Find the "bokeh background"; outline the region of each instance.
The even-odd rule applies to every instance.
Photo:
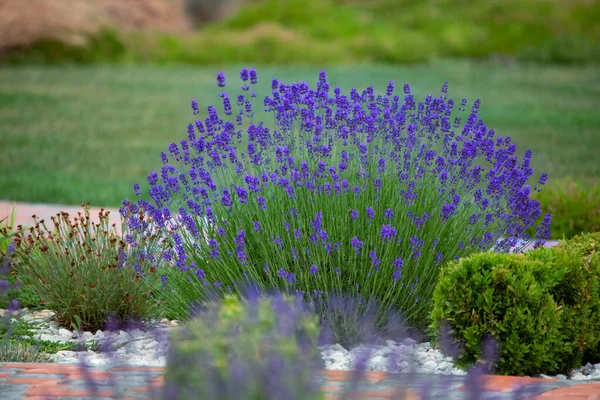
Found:
[[[258,68],[260,97],[268,93],[273,76],[287,82],[304,80],[314,84],[320,69],[326,69],[332,86],[339,85],[345,90],[373,85],[381,93],[389,80],[411,84],[418,99],[438,92],[444,81],[449,81],[451,98],[482,98],[481,118],[500,135],[514,137],[521,154],[527,149],[533,150],[533,169],[550,174],[548,189],[538,195],[546,211],[554,213],[554,238],[600,228],[600,0],[43,0],[0,0],[0,200],[73,205],[89,201],[95,206],[118,207],[123,199],[132,197],[131,184],[144,180],[147,173],[160,167],[159,153],[171,142],[185,138],[187,124],[193,120],[189,98],[196,97],[202,109],[219,101],[214,76],[222,70],[233,83],[241,66]]]

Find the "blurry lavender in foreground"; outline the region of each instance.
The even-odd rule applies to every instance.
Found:
[[[319,367],[318,344],[319,330],[316,317],[299,298],[276,296],[249,296],[241,300],[229,295],[224,300],[205,305],[189,323],[174,335],[165,375],[165,392],[173,399],[199,398],[232,399],[251,399],[262,398],[285,399],[312,399],[321,397],[320,388],[315,382]]]

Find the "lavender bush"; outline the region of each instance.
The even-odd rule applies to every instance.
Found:
[[[332,91],[323,70],[314,89],[304,82],[288,84],[272,79],[271,92],[262,103],[265,112],[272,115],[272,125],[255,119],[257,71],[243,68],[240,74],[242,86],[238,96],[222,92],[222,111],[208,106],[208,116],[188,125],[188,138],[169,145],[167,153],[161,153],[162,168],[149,174],[147,196],[139,184],[134,185],[137,202],[124,201],[121,212],[133,229],[155,229],[167,235],[173,247],[161,255],[168,262],[162,277],[168,313],[173,317],[186,318],[190,302],[206,299],[207,287],[231,294],[242,279],[254,282],[262,289],[276,288],[311,299],[340,294],[376,300],[383,314],[396,306],[410,322],[426,325],[433,290],[441,263],[494,247],[506,253],[522,239],[530,240],[524,232],[541,218],[540,203],[529,198],[532,191],[540,189],[527,183],[533,174],[529,149],[521,159],[511,138],[499,136],[478,117],[481,100],[475,100],[467,114],[467,98],[456,103],[447,95],[448,85],[444,83],[440,96],[429,95],[418,104],[407,83],[398,96],[391,80],[384,94],[376,95],[373,86],[344,95],[338,86]],[[537,226],[536,246],[549,236],[550,214]],[[154,225],[136,224],[135,214],[142,209],[153,217]],[[216,83],[221,90],[226,86],[226,77],[219,72]],[[197,101],[191,100],[194,115],[200,115]],[[546,183],[547,175],[540,174],[538,186]]]

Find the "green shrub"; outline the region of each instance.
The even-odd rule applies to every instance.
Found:
[[[570,355],[565,356],[562,370],[566,370],[572,367],[582,365],[586,362],[595,360],[585,359],[586,354],[596,349],[600,339],[600,252],[595,251],[600,248],[600,234],[579,236],[555,248],[539,248],[526,254],[527,258],[561,269],[566,268],[566,273],[560,283],[551,289],[550,293],[562,311],[561,318],[561,329],[564,335],[564,348],[570,350]]]
[[[55,311],[57,321],[64,326],[91,330],[102,329],[107,318],[112,317],[120,321],[132,318],[154,316],[157,310],[158,302],[150,295],[160,279],[157,262],[152,255],[156,246],[160,246],[160,240],[155,237],[130,234],[127,227],[123,226],[123,240],[118,236],[115,225],[109,226],[108,212],[101,211],[99,223],[90,222],[89,205],[72,222],[66,212],[52,218],[53,230],[48,229],[44,220],[39,220],[34,216],[35,226],[27,230],[19,225],[15,239],[16,249],[14,267],[17,276],[26,285],[31,287],[39,297],[45,300],[47,307]],[[143,214],[139,218],[138,223],[145,222]]]
[[[481,345],[486,336],[492,335],[500,344],[497,372],[501,374],[524,375],[558,372],[563,364],[561,361],[568,352],[563,343],[563,335],[560,328],[562,311],[549,292],[564,279],[567,268],[528,259],[524,255],[502,254],[488,252],[474,255],[449,264],[442,270],[439,282],[434,294],[434,306],[431,317],[433,331],[440,332],[447,323],[452,340],[460,341],[463,350],[457,359],[459,366],[466,367],[481,359]]]
[[[584,310],[588,312],[587,316],[579,317],[579,321],[574,323],[581,324],[583,339],[579,341],[585,346],[583,358],[583,362],[592,361],[597,361],[600,357],[600,296],[598,287],[600,278],[600,232],[586,234],[586,232],[567,241],[562,242],[554,249],[558,250],[563,248],[574,249],[581,251],[583,255],[583,270],[578,270],[579,274],[573,279],[578,279],[586,282],[581,282],[581,288],[577,287],[574,282],[567,283],[578,296],[580,300],[590,304]],[[578,351],[582,351],[578,343]],[[595,349],[594,342],[596,343]]]
[[[165,393],[167,397],[183,399],[190,398],[248,399],[285,398],[309,399],[323,398],[314,381],[316,371],[315,364],[319,359],[318,344],[319,330],[316,316],[307,309],[301,300],[287,297],[255,297],[241,301],[235,296],[226,296],[221,303],[208,303],[198,315],[173,333],[171,350],[168,357],[165,375]]]
[[[551,229],[553,239],[570,238],[583,232],[595,232],[600,231],[600,182],[596,181],[586,182],[579,182],[568,179],[553,181],[546,186],[542,192],[535,193],[533,197],[541,203],[541,207],[544,212],[553,214]]]
[[[527,374],[565,372],[589,361],[596,361],[600,340],[600,255],[597,251],[600,247],[600,233],[578,236],[553,248],[539,248],[521,255],[505,255],[485,253],[461,260],[458,264],[446,266],[434,295],[434,310],[432,314],[432,327],[437,333],[447,323],[454,338],[463,343],[465,350],[459,360],[463,366],[477,361],[479,355],[478,344],[487,335],[494,336],[501,344],[501,354],[498,369],[500,373],[513,374]]]

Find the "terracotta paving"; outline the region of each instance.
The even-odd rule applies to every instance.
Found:
[[[322,387],[326,400],[347,399],[367,399],[371,400],[396,399],[418,400],[427,398],[434,399],[525,399],[529,400],[544,399],[600,400],[600,382],[591,383],[535,378],[500,376],[490,375],[481,377],[481,382],[487,391],[483,394],[478,395],[470,392],[464,377],[416,374],[389,374],[381,372],[368,372],[358,384],[351,384],[352,373],[343,371],[321,371],[320,376]],[[50,364],[0,363],[0,398],[4,400],[35,399],[99,398],[104,399],[153,399],[164,398],[161,392],[164,382],[162,368],[139,367],[96,367],[84,370],[80,365]],[[88,383],[89,377],[94,380],[93,386]]]

